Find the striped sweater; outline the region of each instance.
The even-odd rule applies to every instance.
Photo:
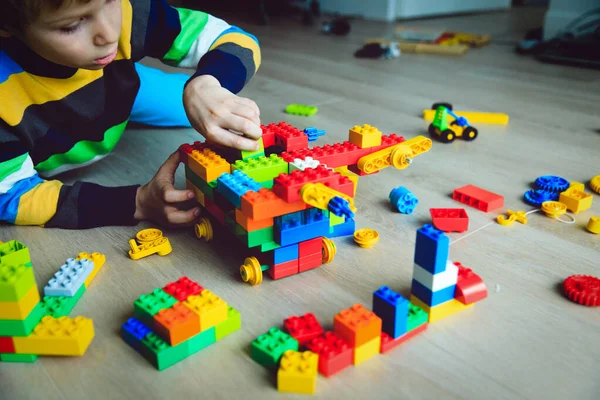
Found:
[[[19,225],[32,225],[78,229],[109,225],[134,225],[135,197],[138,186],[106,187],[90,183],[77,182],[71,186],[47,178],[59,173],[89,164],[102,158],[112,151],[125,129],[140,83],[133,63],[147,56],[156,58],[169,65],[197,69],[193,77],[208,74],[217,78],[224,87],[237,94],[258,69],[261,59],[258,43],[255,37],[206,13],[171,7],[163,0],[122,0],[123,21],[116,60],[103,69],[96,71],[70,68],[52,63],[40,57],[16,39],[0,39],[0,220]]]

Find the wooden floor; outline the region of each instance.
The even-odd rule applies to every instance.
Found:
[[[415,230],[430,221],[429,207],[460,207],[449,196],[454,188],[471,183],[504,195],[506,209],[530,210],[521,197],[538,175],[555,174],[583,183],[600,173],[600,72],[545,64],[514,54],[511,43],[522,38],[526,30],[540,25],[544,14],[536,9],[413,22],[417,24],[493,34],[497,43],[457,58],[406,54],[395,60],[356,60],[352,55],[365,38],[384,35],[391,27],[379,23],[355,22],[350,36],[343,38],[322,37],[315,29],[277,21],[270,27],[243,26],[257,35],[262,43],[263,66],[242,95],[255,99],[261,108],[263,123],[285,120],[299,127],[316,126],[328,132],[317,144],[343,141],[352,125],[367,123],[408,138],[425,133],[427,124],[420,118],[421,111],[436,101],[451,101],[458,110],[499,111],[511,115],[508,127],[479,125],[480,137],[475,141],[436,145],[404,171],[390,170],[360,180],[357,196],[357,226],[377,229],[382,239],[373,249],[360,249],[348,238],[336,239],[339,252],[333,263],[303,274],[251,288],[240,281],[237,270],[245,254],[229,254],[196,240],[190,230],[166,231],[175,249],[171,255],[134,261],[127,258],[128,241],[137,230],[147,226],[96,229],[82,232],[8,227],[0,228],[0,240],[17,239],[29,245],[40,289],[65,260],[83,250],[105,252],[109,261],[71,314],[92,317],[97,333],[86,355],[80,358],[41,358],[33,365],[0,364],[0,399],[43,399],[286,398],[275,390],[273,375],[251,360],[248,349],[252,340],[289,316],[312,311],[328,329],[336,312],[358,302],[370,307],[372,292],[383,284],[407,294],[412,277]],[[426,332],[386,356],[379,356],[334,378],[318,380],[318,395],[323,398],[524,399],[599,399],[600,312],[567,301],[560,292],[560,283],[571,274],[600,275],[600,237],[584,230],[590,215],[600,215],[600,196],[595,195],[593,208],[576,216],[576,225],[561,224],[536,213],[530,216],[528,224],[505,227],[493,224],[452,245],[450,257],[480,273],[489,288],[489,297],[470,310],[431,325]],[[185,274],[221,296],[242,312],[243,330],[160,374],[119,338],[120,325],[132,312],[132,300]],[[147,182],[159,165],[179,144],[199,138],[192,130],[129,130],[112,155],[95,165],[67,175],[65,181],[84,179],[109,186]],[[387,197],[391,189],[400,185],[408,187],[421,201],[412,216],[400,215],[392,210]],[[319,115],[309,119],[285,115],[282,110],[289,102],[319,105]],[[498,213],[485,214],[468,208],[471,232],[491,222]],[[183,188],[183,169],[178,170],[178,185]],[[452,242],[463,235],[450,233]]]

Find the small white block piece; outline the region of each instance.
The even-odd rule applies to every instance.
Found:
[[[307,168],[316,168],[320,163],[319,161],[314,159],[311,157],[307,157],[304,159],[295,158],[293,162],[289,163],[289,171],[290,173],[295,170],[299,170],[303,171]]]
[[[44,288],[44,294],[47,296],[60,296],[73,297],[84,283],[87,278],[94,269],[94,262],[88,259],[76,260],[73,258],[69,258],[60,268],[60,269],[48,283]]]
[[[437,292],[438,291],[456,284],[458,276],[458,268],[452,261],[448,260],[445,271],[434,275],[416,264],[414,266],[413,275],[413,279],[419,282],[433,292]]]

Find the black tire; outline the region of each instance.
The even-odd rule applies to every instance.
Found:
[[[433,137],[435,137],[440,136],[436,133],[436,129],[434,125],[432,124],[430,124],[428,130],[429,134]]]
[[[456,136],[455,132],[449,129],[445,129],[447,130],[442,131],[440,135],[439,136],[440,141],[442,141],[444,143],[450,143],[454,141],[456,137]]]
[[[463,139],[467,141],[472,141],[476,139],[478,135],[478,131],[475,127],[469,126],[464,129],[462,136]]]
[[[432,105],[431,109],[436,110],[439,106],[443,106],[447,108],[448,110],[452,111],[453,109],[452,104],[444,102],[437,102]]]

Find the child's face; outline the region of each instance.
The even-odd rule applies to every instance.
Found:
[[[70,67],[94,70],[102,69],[115,59],[120,35],[122,22],[121,0],[92,0],[87,3],[67,0],[59,10],[42,9],[39,18],[25,28],[22,38],[29,47],[38,54],[51,62]]]

